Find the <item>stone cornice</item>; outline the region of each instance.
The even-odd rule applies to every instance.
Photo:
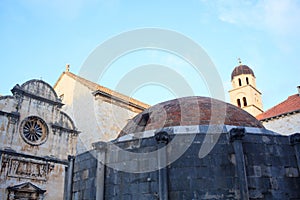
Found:
[[[49,156],[45,157],[40,157],[32,155],[21,153],[16,152],[13,150],[4,150],[0,149],[0,154],[4,154],[20,157],[32,159],[45,161],[50,162],[58,163],[59,164],[68,165],[68,161],[66,160],[62,160],[57,158],[47,157]]]
[[[57,107],[62,107],[64,104],[58,100],[56,101],[51,100],[34,94],[33,93],[29,93],[29,92],[25,90],[17,84],[11,91],[14,95],[17,94],[18,94],[32,98],[44,102],[54,105],[59,106]]]

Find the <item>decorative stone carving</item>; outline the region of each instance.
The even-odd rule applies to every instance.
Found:
[[[8,196],[8,200],[19,199],[25,199],[40,200],[44,199],[44,194],[46,191],[36,186],[29,182],[27,182],[22,184],[6,188],[9,192]]]
[[[158,143],[162,143],[166,144],[168,143],[170,138],[169,137],[169,132],[166,130],[160,130],[155,133],[155,138],[157,142]]]
[[[48,128],[46,123],[45,122],[45,121],[38,117],[34,116],[30,116],[23,120],[20,127],[20,133],[25,142],[31,145],[40,145],[44,143],[47,140],[48,136]]]
[[[100,141],[98,142],[92,143],[93,148],[97,150],[104,151],[105,151],[107,147],[107,143],[102,141]]]
[[[12,112],[10,116],[9,117],[9,123],[14,124],[15,124],[19,121],[19,117],[21,115],[17,112]]]
[[[47,162],[41,161],[34,161],[30,159],[21,158],[15,157],[5,156],[2,162],[2,171],[6,170],[7,172],[7,176],[11,177],[22,178],[45,181],[47,180],[47,176],[49,172],[53,170],[54,167],[55,166]]]
[[[242,140],[242,139],[245,135],[245,128],[232,128],[229,132],[229,136],[230,142],[232,142],[236,140]]]

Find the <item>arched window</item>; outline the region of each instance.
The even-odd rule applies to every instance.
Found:
[[[240,99],[237,99],[237,103],[238,107],[241,107],[241,103]]]
[[[247,102],[246,97],[243,97],[243,102],[244,106],[247,106]]]
[[[242,83],[240,77],[238,80],[239,82],[239,86],[242,86]]]
[[[247,76],[246,78],[246,84],[248,85],[249,84],[249,80]]]
[[[138,132],[142,132],[144,131],[146,126],[150,119],[150,113],[147,113],[143,114],[139,122],[136,127],[136,130],[134,131]]]

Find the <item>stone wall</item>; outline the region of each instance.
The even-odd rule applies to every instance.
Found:
[[[42,199],[63,199],[65,194],[64,192],[66,171],[67,170],[68,162],[49,158],[44,158],[23,154],[13,152],[1,151],[0,154],[0,200],[7,200],[9,196],[12,196],[15,191],[8,189],[14,186],[26,183],[30,183],[39,190],[44,190],[44,192],[38,196]],[[30,189],[26,187],[22,189],[25,191]]]
[[[73,184],[72,187],[72,199],[75,200],[80,200],[84,199],[88,200],[92,199],[96,199],[96,184],[95,186],[96,180],[97,161],[94,155],[94,151],[89,151],[91,152],[86,152],[76,156],[74,164]]]
[[[73,196],[80,200],[83,195],[89,193],[90,197],[95,197],[98,190],[104,191],[103,199],[226,199],[300,199],[299,151],[299,135],[293,139],[291,145],[289,137],[260,133],[244,133],[242,129],[235,132],[222,133],[217,143],[209,154],[203,158],[199,159],[199,150],[204,141],[209,144],[209,140],[204,140],[205,133],[196,134],[194,139],[182,156],[164,168],[142,173],[126,172],[109,167],[105,167],[105,172],[103,178],[104,182],[100,185],[93,178],[97,179],[97,175],[90,175],[97,169],[101,169],[102,164],[95,160],[99,152],[95,154],[96,150],[77,156],[75,164],[74,182],[73,191]],[[123,157],[120,151],[108,146],[106,152],[106,162],[111,166],[125,166],[131,170],[149,169],[141,164],[149,166],[159,166],[158,161],[162,159],[162,153],[150,158],[144,157],[145,162],[139,162],[131,157]],[[137,153],[152,152],[161,147],[156,137],[145,138],[115,143],[120,147],[128,151]],[[175,135],[179,142],[173,147],[168,146],[166,150],[167,159],[171,159],[170,154],[190,143],[191,135],[187,134]],[[174,134],[169,139],[174,140]],[[86,185],[89,180],[93,183]]]
[[[262,121],[263,125],[268,129],[274,131],[283,135],[289,135],[300,132],[300,113],[298,112],[299,113],[295,113],[287,115],[279,116],[278,118],[274,118]]]
[[[97,89],[98,85],[73,74],[69,72],[64,72],[55,85],[54,88],[57,93],[61,97],[64,104],[63,110],[70,115],[76,124],[76,127],[81,131],[78,142],[77,149],[78,154],[82,153],[88,150],[92,149],[92,143],[99,141],[109,141],[115,139],[118,134],[127,123],[129,119],[130,119],[143,110],[135,107],[126,102],[121,103],[109,97],[94,93]]]
[[[12,90],[13,96],[0,96],[0,181],[0,200],[15,199],[63,199],[68,196],[65,190],[68,186],[67,180],[72,174],[68,177],[69,167],[69,156],[75,155],[78,131],[77,131],[71,118],[61,111],[62,104],[52,87],[47,83],[41,80],[30,80],[20,86],[17,84]]]

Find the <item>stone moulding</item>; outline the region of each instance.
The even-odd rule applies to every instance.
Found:
[[[18,112],[9,112],[11,113],[3,111],[0,110],[0,115],[5,116],[9,118],[9,122],[12,124],[14,124],[19,121],[20,117],[20,113]]]
[[[14,95],[14,96],[18,94],[29,97],[35,99],[36,99],[40,101],[46,102],[53,105],[58,106],[60,109],[64,104],[59,100],[55,101],[39,96],[38,96],[34,94],[30,93],[23,89],[17,84],[11,91]]]
[[[10,150],[1,150],[0,148],[0,156],[2,153],[2,156],[6,155],[10,155],[14,156],[27,158],[32,159],[38,160],[51,162],[65,165],[68,165],[68,161],[66,160],[61,160],[54,157],[40,157],[26,154],[20,153],[15,152]]]
[[[56,124],[51,124],[51,127],[55,133],[57,130],[61,130],[72,134],[77,135],[81,132],[73,129],[66,128]]]
[[[129,100],[125,100],[123,99],[108,93],[107,93],[103,91],[97,90],[91,93],[95,96],[98,95],[101,95],[105,97],[109,98],[118,102],[124,103],[125,104],[136,108],[141,110],[145,110],[145,107],[140,105],[137,103],[135,103],[131,102],[130,98],[127,99]]]

